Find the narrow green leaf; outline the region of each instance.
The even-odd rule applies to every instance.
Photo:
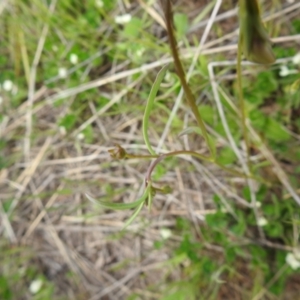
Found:
[[[126,222],[123,228],[121,229],[124,230],[135,220],[135,219],[138,215],[142,208],[144,204],[145,203],[141,203],[137,208],[132,215]]]
[[[193,133],[195,133],[201,136],[202,136],[202,133],[200,128],[195,126],[190,126],[192,127],[189,127],[185,129],[178,134],[178,137],[183,137],[181,136],[187,135]]]
[[[153,198],[156,192],[153,187],[151,187],[148,194],[148,208],[150,212],[151,210]]]
[[[161,83],[163,79],[168,68],[168,65],[165,65],[159,72],[151,89],[147,102],[144,114],[143,121],[143,134],[144,140],[149,152],[153,155],[157,155],[156,154],[151,145],[149,139],[148,135],[149,119],[154,103],[155,98]]]
[[[195,25],[199,23],[203,20],[210,15],[211,11],[215,5],[215,2],[217,1],[211,1],[211,2],[206,4],[206,6],[202,9],[200,11],[199,15],[198,15],[194,18],[193,19],[192,24]]]
[[[97,200],[86,194],[86,197],[92,202],[100,205],[101,207],[114,210],[125,210],[135,208],[140,205],[143,204],[146,199],[148,195],[148,190],[146,189],[143,195],[136,201],[129,203],[115,203],[101,200]]]
[[[144,200],[136,209],[132,215],[126,222],[122,230],[123,231],[133,222],[138,215],[144,205],[144,203],[146,199],[151,193],[152,187],[149,183],[145,191],[144,192],[143,196],[142,196]]]

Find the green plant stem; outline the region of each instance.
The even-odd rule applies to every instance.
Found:
[[[252,176],[253,175],[249,176],[247,175],[234,170],[226,167],[221,164],[220,164],[213,160],[213,158],[209,158],[196,152],[187,150],[178,150],[180,151],[175,151],[160,155],[157,156],[156,159],[152,162],[147,171],[146,176],[146,186],[149,180],[150,182],[151,180],[151,175],[156,166],[164,159],[168,157],[173,157],[181,155],[187,155],[195,157],[205,161],[212,162],[219,166],[222,169],[227,172],[239,177],[256,179],[257,180],[261,182],[263,181],[263,179]]]
[[[214,159],[203,155],[193,151],[187,150],[178,150],[180,151],[175,151],[163,154],[157,155],[138,155],[126,153],[126,158],[129,159],[152,159],[152,158],[156,159],[151,165],[148,170],[147,174],[149,174],[145,177],[150,178],[150,175],[157,164],[163,160],[165,158],[169,157],[173,157],[181,155],[187,155],[192,156],[205,161],[216,164],[218,166],[225,171],[232,174],[233,175],[241,177],[250,179],[254,179],[260,182],[262,182],[268,185],[268,182],[261,178],[253,175],[253,174],[249,175],[236,171],[230,168],[228,168],[214,160]]]
[[[150,159],[159,157],[159,155],[138,155],[126,153],[126,154],[125,158],[130,159]]]
[[[210,154],[213,159],[212,161],[215,161],[215,153],[213,145],[209,138],[209,136],[202,118],[197,107],[195,98],[186,80],[185,73],[178,55],[177,44],[173,31],[173,27],[172,23],[173,17],[170,0],[167,0],[165,5],[162,0],[162,5],[164,9],[165,16],[167,29],[169,37],[169,41],[172,54],[174,60],[174,64],[179,78],[186,96],[188,104],[191,109],[202,132],[203,136],[210,151]]]
[[[247,163],[249,170],[250,173],[251,171],[250,158],[250,146],[246,122],[247,116],[243,94],[242,83],[241,61],[242,53],[242,37],[240,32],[239,36],[238,47],[237,68],[237,75],[238,93],[239,103],[241,115],[242,125],[243,136],[244,138],[246,149],[246,155]]]
[[[149,122],[150,115],[153,108],[156,95],[159,89],[161,83],[163,79],[168,68],[168,65],[165,65],[159,72],[151,89],[147,102],[144,114],[143,120],[143,124],[142,128],[144,140],[149,152],[153,155],[155,155],[156,154],[151,145],[148,134]]]

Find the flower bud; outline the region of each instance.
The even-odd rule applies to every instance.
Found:
[[[120,146],[121,145],[116,145],[115,148],[111,149],[108,150],[108,153],[109,151],[111,157],[114,159],[122,159],[126,158],[127,153],[126,153],[125,149]]]

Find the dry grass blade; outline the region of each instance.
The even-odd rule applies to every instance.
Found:
[[[41,36],[40,36],[35,54],[30,71],[29,83],[28,92],[28,98],[27,103],[28,103],[26,115],[26,130],[24,148],[24,152],[26,160],[29,161],[30,159],[30,139],[32,131],[32,108],[35,95],[36,76],[37,70],[38,65],[41,57],[44,46],[49,28],[49,24],[45,24],[42,30]],[[49,6],[49,15],[51,16],[54,12],[57,0],[52,0]]]

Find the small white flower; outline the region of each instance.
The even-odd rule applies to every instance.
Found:
[[[60,134],[64,136],[64,134],[65,136],[67,132],[65,127],[64,126],[60,126],[59,129]]]
[[[257,200],[255,204],[257,208],[260,208],[261,206],[261,202],[258,201]]]
[[[131,15],[129,14],[123,14],[125,15],[120,15],[115,17],[115,23],[118,24],[125,24],[130,22],[131,20]]]
[[[68,74],[67,69],[65,68],[59,68],[58,72],[58,76],[61,78],[66,78]]]
[[[222,206],[220,210],[222,213],[228,213],[228,209],[226,207]],[[216,212],[217,214],[217,211]]]
[[[78,63],[78,56],[76,54],[72,53],[70,56],[70,62],[75,65],[76,64]]]
[[[95,0],[95,5],[99,8],[105,7],[104,6],[104,4],[102,0]]]
[[[298,259],[294,253],[288,253],[285,260],[288,265],[294,270],[298,269],[299,267],[300,269],[300,258]]]
[[[32,281],[29,287],[29,291],[33,294],[35,294],[39,292],[42,286],[43,282],[41,279],[37,279],[33,281]]]
[[[283,65],[280,67],[280,71],[279,74],[281,77],[285,77],[292,74],[297,74],[298,72],[297,70],[293,70],[287,69],[289,68],[285,65]]]
[[[296,65],[300,65],[300,52],[296,54],[293,58],[293,63]]]
[[[266,220],[264,217],[260,217],[257,221],[257,225],[261,227],[262,227],[268,224],[267,218]]]
[[[52,48],[53,51],[56,52],[58,51],[58,47],[55,45],[53,45]]]
[[[13,88],[13,82],[10,80],[5,80],[3,83],[3,89],[6,91],[11,91]]]
[[[282,77],[288,76],[289,74],[289,68],[288,70],[287,66],[284,65],[280,67],[280,70],[279,75]]]
[[[166,240],[167,239],[171,237],[172,233],[170,229],[166,228],[162,228],[160,231],[160,234],[162,238]]]
[[[145,48],[141,48],[136,51],[136,55],[140,57],[142,56],[145,50]]]
[[[85,137],[83,133],[79,133],[77,136],[78,141],[79,140],[83,140]]]

